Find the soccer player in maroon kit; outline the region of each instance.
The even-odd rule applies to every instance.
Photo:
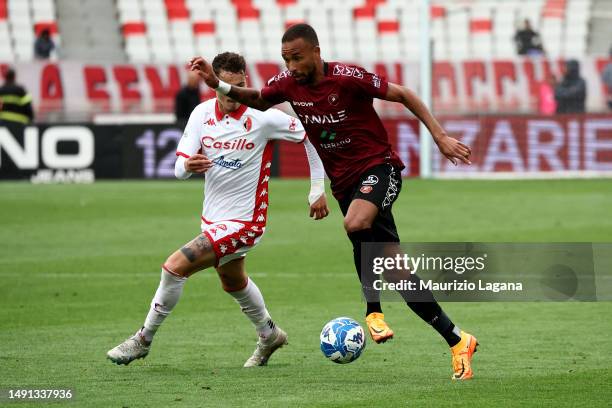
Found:
[[[296,24],[287,29],[282,39],[282,56],[288,69],[270,79],[262,90],[232,86],[218,79],[209,63],[199,56],[190,61],[193,68],[210,87],[250,107],[265,110],[286,100],[290,103],[305,128],[323,163],[331,184],[333,195],[338,201],[344,217],[344,227],[353,245],[355,266],[362,282],[361,259],[361,242],[400,242],[391,210],[392,205],[401,190],[402,181],[400,173],[404,165],[389,143],[387,133],[372,104],[374,98],[401,103],[418,117],[428,128],[441,153],[455,164],[459,161],[469,164],[470,148],[447,134],[418,97],[410,90],[356,66],[322,61],[316,31],[308,24]],[[430,302],[415,302],[402,292],[408,306],[419,316],[441,334],[451,348],[453,371],[453,379],[462,380],[472,378],[471,360],[478,344],[476,338],[455,326],[430,293]],[[366,296],[367,301],[366,322],[373,340],[380,344],[393,337],[393,332],[385,322],[380,302],[370,294]]]

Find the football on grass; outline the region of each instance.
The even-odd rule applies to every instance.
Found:
[[[365,348],[366,342],[363,328],[353,319],[346,317],[340,317],[330,321],[324,326],[320,336],[320,346],[323,353],[327,358],[336,363],[343,364],[349,363],[356,360],[361,354]]]

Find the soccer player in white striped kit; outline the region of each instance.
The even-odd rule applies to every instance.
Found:
[[[232,296],[255,327],[259,337],[255,351],[245,363],[245,367],[265,365],[273,352],[287,343],[287,334],[275,324],[266,308],[261,292],[245,272],[244,261],[246,253],[258,244],[265,230],[268,205],[268,182],[270,175],[274,140],[283,140],[304,144],[311,170],[310,216],[318,220],[327,216],[329,211],[324,190],[324,170],[320,159],[307,138],[301,122],[275,108],[262,112],[240,104],[225,95],[217,94],[217,97],[204,102],[197,106],[191,114],[183,136],[178,145],[175,174],[178,179],[187,179],[194,173],[205,174],[205,195],[201,225],[202,233],[168,257],[162,267],[161,280],[142,328],[125,341],[107,352],[107,358],[118,364],[127,364],[148,354],[156,331],[178,302],[187,278],[196,272],[211,267],[216,268],[224,290]],[[246,84],[245,59],[238,54],[226,52],[215,57],[212,64],[216,74],[226,82],[243,88]]]

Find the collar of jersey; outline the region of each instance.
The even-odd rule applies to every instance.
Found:
[[[236,120],[239,120],[247,109],[246,105],[241,104],[239,108],[235,111],[226,114]],[[217,121],[221,121],[223,118],[225,114],[220,110],[219,105],[217,100],[215,103],[215,112]]]

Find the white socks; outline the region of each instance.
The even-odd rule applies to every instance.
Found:
[[[179,277],[168,272],[162,268],[160,284],[151,303],[151,307],[146,319],[143,327],[140,332],[146,342],[150,342],[161,324],[170,313],[178,302],[187,278],[183,277]]]
[[[245,288],[237,291],[228,292],[236,301],[240,306],[242,311],[254,325],[260,337],[265,338],[271,335],[275,326],[265,306],[265,303],[262,295],[259,289],[249,277],[248,282]]]
[[[187,278],[183,277],[179,277],[168,272],[162,268],[160,284],[151,303],[151,307],[148,313],[140,333],[146,342],[151,342],[155,334],[159,327],[176,305],[182,293]],[[266,308],[263,297],[259,289],[249,277],[246,287],[238,291],[228,292],[236,301],[240,306],[242,311],[254,325],[260,337],[265,338],[272,334],[275,326]]]

